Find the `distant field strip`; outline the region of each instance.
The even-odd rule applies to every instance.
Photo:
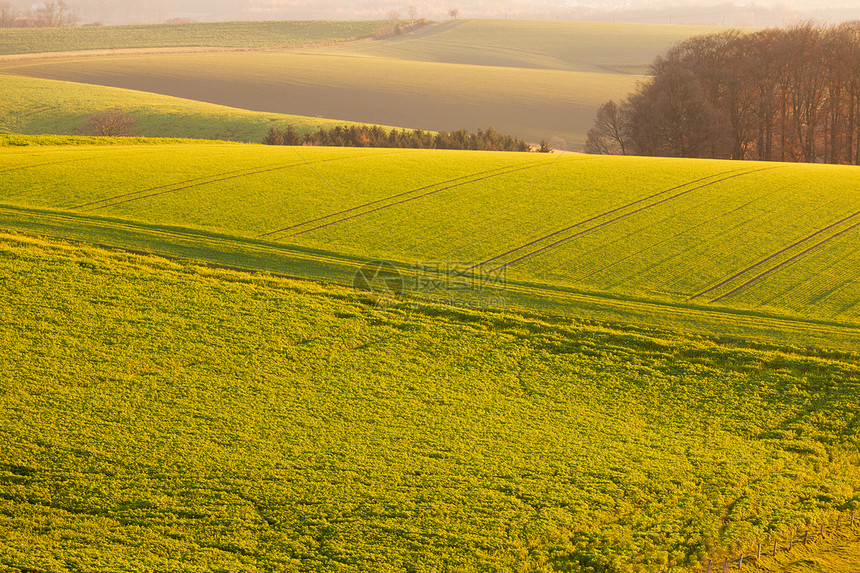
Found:
[[[440,23],[408,35],[389,39],[383,42],[371,42],[353,46],[340,46],[338,50],[370,55],[408,60],[460,63],[495,66],[587,71],[624,71],[645,72],[652,60],[679,40],[723,29],[699,26],[636,25],[592,22],[500,20],[459,20]]]
[[[553,248],[585,234],[629,217],[695,191],[738,177],[775,168],[769,167],[727,176],[692,188],[618,216],[558,240],[517,257],[493,268],[489,272],[495,272]],[[662,191],[645,198],[590,218],[545,236],[478,264],[476,267],[482,267],[503,257],[534,245],[547,239],[592,221],[647,200],[696,183],[712,177],[732,173],[739,170],[734,170],[692,181],[663,191]]]
[[[546,165],[544,160],[530,165],[513,168],[506,168],[499,170],[491,170],[498,172],[487,175],[488,171],[441,182],[418,188],[367,204],[366,206],[386,201],[428,189],[432,189],[415,196],[405,198],[336,220],[328,222],[303,230],[291,233],[274,240],[278,240],[300,235],[347,221],[392,207],[403,204],[444,191],[497,177]],[[359,206],[343,212],[352,211],[364,207]],[[438,185],[445,185],[451,183],[449,185],[435,189]],[[465,178],[465,181],[458,181]]]
[[[90,50],[133,49],[177,47],[258,48],[334,43],[352,40],[372,35],[383,23],[376,21],[265,21],[261,22],[226,22],[108,26],[85,26],[61,28],[14,28],[0,29],[0,53],[9,55]]]

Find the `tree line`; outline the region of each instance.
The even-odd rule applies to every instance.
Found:
[[[609,101],[600,108],[594,125],[587,135],[586,152],[594,153],[856,164],[860,163],[860,22],[851,22],[823,29],[807,23],[786,29],[767,29],[752,33],[729,31],[695,37],[679,43],[653,63],[651,77],[621,103]]]
[[[393,128],[389,130],[379,126],[365,126],[361,125],[337,126],[327,130],[322,128],[301,135],[294,126],[290,125],[282,130],[272,127],[262,143],[272,145],[305,145],[326,146],[437,149],[469,150],[512,151],[522,152],[531,151],[531,146],[517,137],[501,134],[491,127],[484,131],[470,132],[464,129],[451,132],[430,132],[419,129],[409,130]]]
[[[382,39],[411,32],[427,25],[431,23],[423,17],[419,17],[418,9],[413,5],[409,7],[409,22],[402,21],[399,11],[395,9],[388,12],[388,22],[375,33],[374,39]]]

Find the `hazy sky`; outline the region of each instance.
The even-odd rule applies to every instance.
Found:
[[[444,19],[450,8],[457,8],[463,18],[529,18],[575,19],[589,15],[596,18],[602,14],[607,18],[639,17],[646,21],[650,18],[668,23],[674,15],[676,24],[685,18],[694,22],[697,18],[730,19],[729,24],[737,24],[736,19],[747,25],[773,25],[773,22],[753,22],[757,19],[784,20],[793,16],[799,18],[817,17],[822,19],[839,20],[860,17],[860,0],[783,0],[779,1],[761,0],[755,2],[716,0],[709,1],[695,0],[427,0],[321,0],[310,2],[303,0],[231,0],[242,5],[245,12],[289,14],[296,18],[374,18],[383,17],[394,8],[404,15],[410,6],[415,6],[421,14],[431,19]]]
[[[101,22],[106,24],[156,22],[177,18],[201,21],[267,19],[384,19],[393,9],[405,16],[413,5],[421,15],[434,20],[446,19],[449,9],[457,8],[462,18],[493,18],[594,19],[664,23],[724,23],[728,25],[779,25],[797,19],[814,17],[824,21],[834,21],[860,18],[860,0],[759,0],[753,2],[739,0],[188,0],[65,0],[83,23]],[[11,0],[12,4],[24,10],[41,4],[43,0]]]

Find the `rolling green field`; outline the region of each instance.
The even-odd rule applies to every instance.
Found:
[[[491,291],[502,281],[505,300],[515,306],[603,320],[653,325],[803,346],[857,348],[860,318],[855,240],[860,224],[860,198],[854,169],[835,166],[509,153],[202,145],[3,148],[2,225],[88,241],[205,260],[215,263],[348,284],[359,265],[370,260],[390,260],[404,276],[417,276],[444,263],[458,266],[440,270],[481,280],[492,277]]]
[[[156,93],[250,110],[434,130],[494,128],[534,142],[556,138],[571,150],[581,149],[598,107],[611,98],[619,99],[631,92],[655,57],[678,40],[714,30],[706,27],[550,22],[466,20],[436,24],[399,38],[322,48],[244,52],[109,54],[0,61],[0,73],[101,85]],[[250,34],[243,26],[225,24],[224,37],[242,38]],[[308,43],[308,35],[297,30],[295,44]],[[332,35],[344,34],[333,27]]]
[[[326,44],[348,41],[373,35],[384,23],[376,21],[287,21],[283,22],[228,22],[119,26],[66,27],[62,28],[0,28],[0,55],[28,54],[54,52],[144,48],[208,47],[225,48],[255,48]]]
[[[130,90],[60,81],[4,75],[0,75],[0,133],[76,135],[86,125],[88,116],[119,108],[137,120],[136,129],[144,137],[190,138],[260,143],[272,126],[281,129],[291,124],[301,132],[353,123],[301,116],[255,112],[178,98]]]
[[[535,141],[555,136],[578,148],[599,104],[630,91],[655,55],[679,40],[711,28],[466,20],[440,23],[399,38],[306,49],[271,50],[255,48],[337,43],[371,34],[378,23],[245,23],[0,32],[0,52],[131,49],[141,53],[0,57],[0,417],[0,572],[131,571],[315,571],[695,573],[756,546],[860,511],[860,250],[860,175],[843,166],[498,152],[263,146],[224,141],[260,141],[269,128],[294,124],[301,131],[357,121],[430,129],[493,128]],[[827,573],[860,567],[860,523],[758,565],[771,573]],[[142,138],[75,137],[89,114],[118,108],[136,117]]]
[[[760,539],[858,507],[857,402],[860,377],[856,356],[828,357],[771,348],[726,346],[658,331],[629,330],[493,313],[396,304],[386,309],[369,307],[352,291],[4,233],[0,237],[0,331],[4,340],[0,372],[0,568],[11,571],[488,571],[703,571],[702,563]]]

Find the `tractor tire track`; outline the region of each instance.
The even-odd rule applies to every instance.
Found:
[[[134,195],[155,191],[169,187],[180,185],[190,184],[215,177],[238,174],[246,171],[250,171],[256,168],[246,168],[246,169],[230,171],[214,175],[208,175],[181,181],[177,181],[149,188],[125,193],[97,200],[66,208],[69,210],[82,210],[87,211],[99,209],[99,207],[88,209],[85,208],[94,206],[101,203],[113,201]]]
[[[670,242],[679,237],[697,228],[712,224],[717,220],[729,217],[733,214],[746,208],[753,204],[795,185],[787,185],[772,190],[714,218],[705,220],[670,237],[652,244],[646,247],[614,261],[594,271],[576,278],[577,281],[581,281],[591,277],[624,262],[637,257],[647,251],[654,249],[659,246]],[[746,220],[729,227],[723,227],[721,235],[726,233],[734,231],[751,221]],[[662,261],[660,264],[664,264],[677,258],[688,254],[686,253],[677,253]],[[623,238],[618,238],[615,242],[623,240]],[[611,286],[616,286],[621,283],[615,283]],[[692,299],[688,299],[684,302],[688,302]]]
[[[99,154],[87,157],[77,157],[69,159],[40,163],[21,165],[9,168],[0,169],[0,173],[46,166],[68,163],[72,163],[84,161],[90,161],[103,158],[100,152]],[[124,153],[116,152],[111,158],[122,157],[127,157],[130,155],[135,155],[143,151],[162,151],[158,146],[154,146],[147,148],[144,146],[139,146],[135,153],[128,152]],[[105,145],[100,150],[110,149],[111,146]]]
[[[546,164],[542,161],[536,163],[506,170],[501,172],[483,176],[456,183],[414,196],[358,213],[304,230],[280,237],[274,240],[279,240],[304,234],[333,225],[341,223],[391,207],[403,204],[435,194],[450,189],[467,185],[496,177],[539,167]],[[446,182],[441,183],[443,186]]]
[[[730,215],[745,208],[762,199],[758,197],[730,211],[725,213],[714,219],[708,219],[681,231],[671,236],[629,254],[589,273],[576,278],[577,281],[582,281],[613,267],[623,263],[628,260],[636,258],[643,253],[653,249],[661,245],[668,243],[693,230],[712,223],[716,220]],[[779,190],[771,192],[765,195],[771,195]]]
[[[740,170],[733,170],[726,172],[712,175],[688,182],[656,193],[591,217],[559,230],[534,240],[481,262],[469,268],[468,270],[484,266],[492,262],[521,250],[554,236],[618,211],[667,193],[709,178],[734,172]]]
[[[603,227],[615,222],[629,217],[638,213],[657,206],[700,189],[731,179],[758,172],[778,168],[776,167],[768,167],[732,175],[695,187],[642,207],[609,220],[574,234],[556,241],[545,246],[525,254],[499,266],[492,269],[490,272],[494,272],[531,257],[539,254],[589,232]],[[692,183],[688,183],[679,187],[682,187]]]
[[[719,301],[735,294],[763,278],[772,274],[808,253],[850,231],[860,226],[860,222],[858,222],[820,241],[814,245],[796,254],[782,262],[759,274],[743,283],[734,289],[709,301],[709,304]]]
[[[97,157],[86,157],[82,158],[78,158],[49,162],[34,164],[30,164],[13,167],[0,170],[0,173],[4,173],[13,171],[54,165],[72,162],[85,161],[90,160],[97,159]]]
[[[540,237],[524,244],[476,264],[468,270],[485,266],[499,259],[517,252],[555,236],[573,229],[580,226],[649,200],[682,188],[705,180],[711,178],[738,172],[743,169],[737,169],[711,175],[683,183],[620,206],[593,216],[561,229]],[[634,212],[612,220],[608,223],[633,214],[639,211]],[[722,179],[702,186],[703,187],[724,180]],[[502,268],[508,264],[497,267],[494,270]],[[589,231],[599,227],[593,227],[585,231]],[[658,203],[655,203],[647,207],[653,206]],[[517,262],[518,259],[509,263]],[[673,198],[680,195],[676,195],[669,199]]]
[[[402,192],[386,197],[359,205],[333,213],[298,223],[272,231],[267,232],[259,235],[256,237],[261,238],[281,233],[307,225],[315,223],[367,207],[438,186],[468,178],[477,176],[505,169],[505,167],[501,167],[470,174],[438,182],[421,187]]]
[[[179,227],[153,227],[139,222],[104,219],[70,212],[25,208],[0,204],[0,214],[6,213],[23,214],[35,216],[42,222],[53,222],[59,225],[73,226],[82,223],[93,228],[124,231],[164,239],[172,243],[185,240],[202,241],[209,247],[216,246],[230,248],[240,245],[249,253],[282,254],[287,251],[293,256],[304,260],[317,261],[338,264],[360,264],[355,261],[349,261],[328,255],[290,251],[289,247],[255,243],[243,238],[224,235],[210,235]],[[150,252],[137,250],[136,254],[154,254]],[[124,247],[109,246],[113,248],[132,251]],[[59,237],[68,240],[76,240],[65,236]]]
[[[772,254],[750,266],[744,268],[717,284],[705,290],[698,293],[687,299],[688,302],[714,291],[746,273],[766,263],[776,257],[842,223],[860,215],[860,211],[856,212],[813,233]],[[719,300],[720,297],[713,300]]]
[[[243,170],[245,172],[228,172],[216,178],[205,181],[188,184],[175,188],[159,191],[145,195],[140,195],[83,210],[82,212],[90,212],[140,200],[211,184],[253,175],[257,175],[296,167],[348,159],[353,159],[364,156],[344,156],[340,157],[295,163],[251,171]],[[125,194],[122,196],[117,196],[108,200],[118,199],[129,194]],[[149,190],[145,190],[136,193],[144,193]],[[161,187],[162,188],[171,185],[166,185]]]

